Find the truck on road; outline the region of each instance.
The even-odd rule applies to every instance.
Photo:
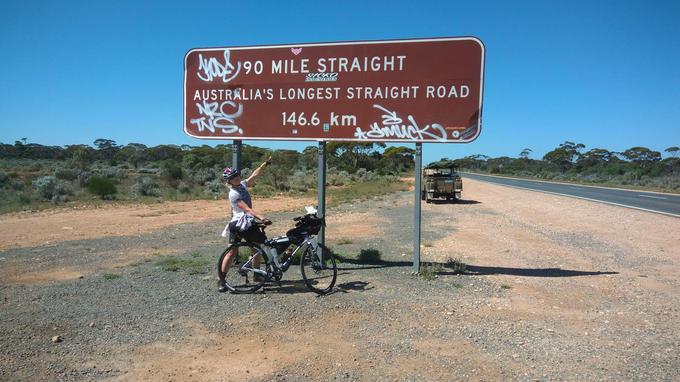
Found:
[[[461,198],[462,188],[462,179],[458,172],[455,165],[450,167],[432,167],[424,169],[422,182],[421,199],[429,203],[436,199],[450,201],[454,201]]]

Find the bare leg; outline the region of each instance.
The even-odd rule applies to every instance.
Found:
[[[238,248],[234,247],[225,257],[222,262],[221,266],[221,270],[224,275],[226,275],[229,270],[231,264],[233,259],[237,252]]]

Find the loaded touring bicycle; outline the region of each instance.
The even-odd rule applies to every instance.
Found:
[[[239,237],[221,254],[217,267],[220,278],[225,280],[227,289],[233,293],[252,293],[260,289],[267,281],[274,280],[280,284],[283,275],[295,261],[299,259],[300,271],[307,287],[312,291],[318,294],[327,294],[332,290],[337,278],[337,267],[335,259],[331,251],[323,245],[319,243],[315,237],[325,223],[325,219],[317,217],[317,209],[307,206],[305,215],[294,218],[295,226],[284,235],[267,240],[262,244],[254,243]],[[221,264],[225,258],[236,247],[237,253],[233,258],[227,273],[223,275]],[[266,225],[256,219],[253,223],[264,233]],[[255,267],[255,263],[263,264],[263,269]]]

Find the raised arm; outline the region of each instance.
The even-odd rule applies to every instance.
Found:
[[[249,187],[251,187],[254,183],[256,179],[260,176],[264,168],[270,164],[271,164],[271,157],[269,157],[269,158],[253,171],[253,172],[247,180],[248,186]]]

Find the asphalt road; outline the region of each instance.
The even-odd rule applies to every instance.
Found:
[[[467,173],[462,173],[463,177],[511,187],[526,189],[572,197],[610,204],[620,206],[680,217],[680,195],[656,193],[633,190],[616,189],[587,186],[583,185],[558,183],[492,176]]]

